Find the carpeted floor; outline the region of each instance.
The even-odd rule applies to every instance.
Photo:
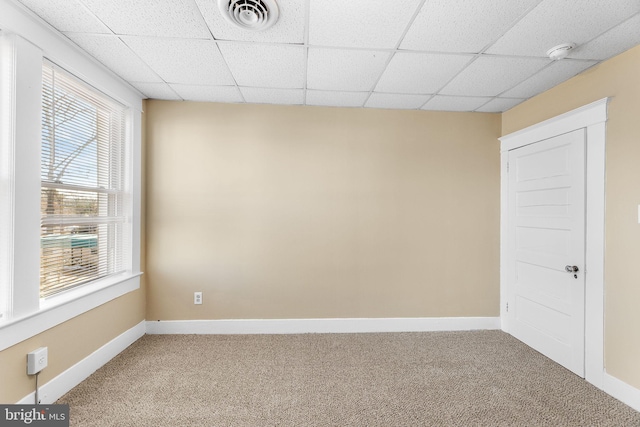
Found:
[[[211,336],[181,335],[146,335],[57,402],[70,404],[72,426],[172,426],[483,426],[640,426],[640,413],[607,395],[500,330],[465,332]]]

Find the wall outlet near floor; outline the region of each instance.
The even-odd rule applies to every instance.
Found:
[[[203,298],[202,292],[194,292],[194,304],[202,304]]]
[[[34,375],[39,372],[43,369],[48,366],[48,347],[41,347],[27,354],[27,375]]]

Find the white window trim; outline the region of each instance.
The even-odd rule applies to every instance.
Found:
[[[13,258],[8,269],[13,285],[13,317],[0,321],[0,351],[18,343],[140,287],[140,264],[141,126],[142,97],[137,91],[87,55],[21,5],[9,0],[0,0],[0,29],[3,35],[9,34],[11,47],[20,50],[13,77],[15,88],[13,103],[15,127],[11,135],[14,160],[20,167],[14,169],[12,194],[21,196],[13,198],[12,218],[0,218],[2,228],[9,226],[13,233],[11,254]],[[94,87],[127,106],[130,112],[128,133],[131,139],[129,175],[131,179],[129,183],[132,194],[132,237],[130,269],[127,273],[109,277],[41,301],[38,296],[39,285],[40,183],[40,99],[42,71],[42,61],[45,57]]]
[[[13,298],[11,286],[13,271],[13,213],[10,201],[13,197],[13,161],[14,155],[12,145],[1,142],[12,140],[14,131],[13,122],[13,107],[14,103],[13,94],[13,83],[15,72],[12,46],[3,36],[2,30],[0,33],[0,88],[0,92],[6,95],[0,99],[0,317],[6,318],[12,314],[12,304],[8,304]]]
[[[42,304],[37,312],[29,314],[17,319],[12,319],[8,324],[0,326],[0,351],[47,330],[123,295],[139,288],[140,284],[139,276],[143,273],[138,273],[133,275],[119,275],[81,287],[77,289],[51,298]]]

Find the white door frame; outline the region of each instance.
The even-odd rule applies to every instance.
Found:
[[[501,304],[500,309],[502,331],[509,332],[508,316],[506,310],[509,294],[507,270],[508,255],[507,232],[508,208],[508,181],[507,164],[509,151],[532,143],[586,127],[586,206],[585,301],[585,380],[603,390],[604,368],[604,253],[605,199],[605,149],[607,110],[608,97],[592,103],[524,129],[499,138],[501,142],[501,210],[500,293]]]

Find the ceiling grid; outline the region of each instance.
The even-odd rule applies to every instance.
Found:
[[[640,3],[636,0],[606,0],[576,4],[575,0],[393,0],[276,0],[280,19],[272,26],[259,32],[238,28],[224,19],[215,0],[20,0],[22,4],[149,98],[174,100],[428,110],[502,112],[640,43]],[[575,43],[567,59],[553,61],[546,56],[547,49],[563,43]]]

